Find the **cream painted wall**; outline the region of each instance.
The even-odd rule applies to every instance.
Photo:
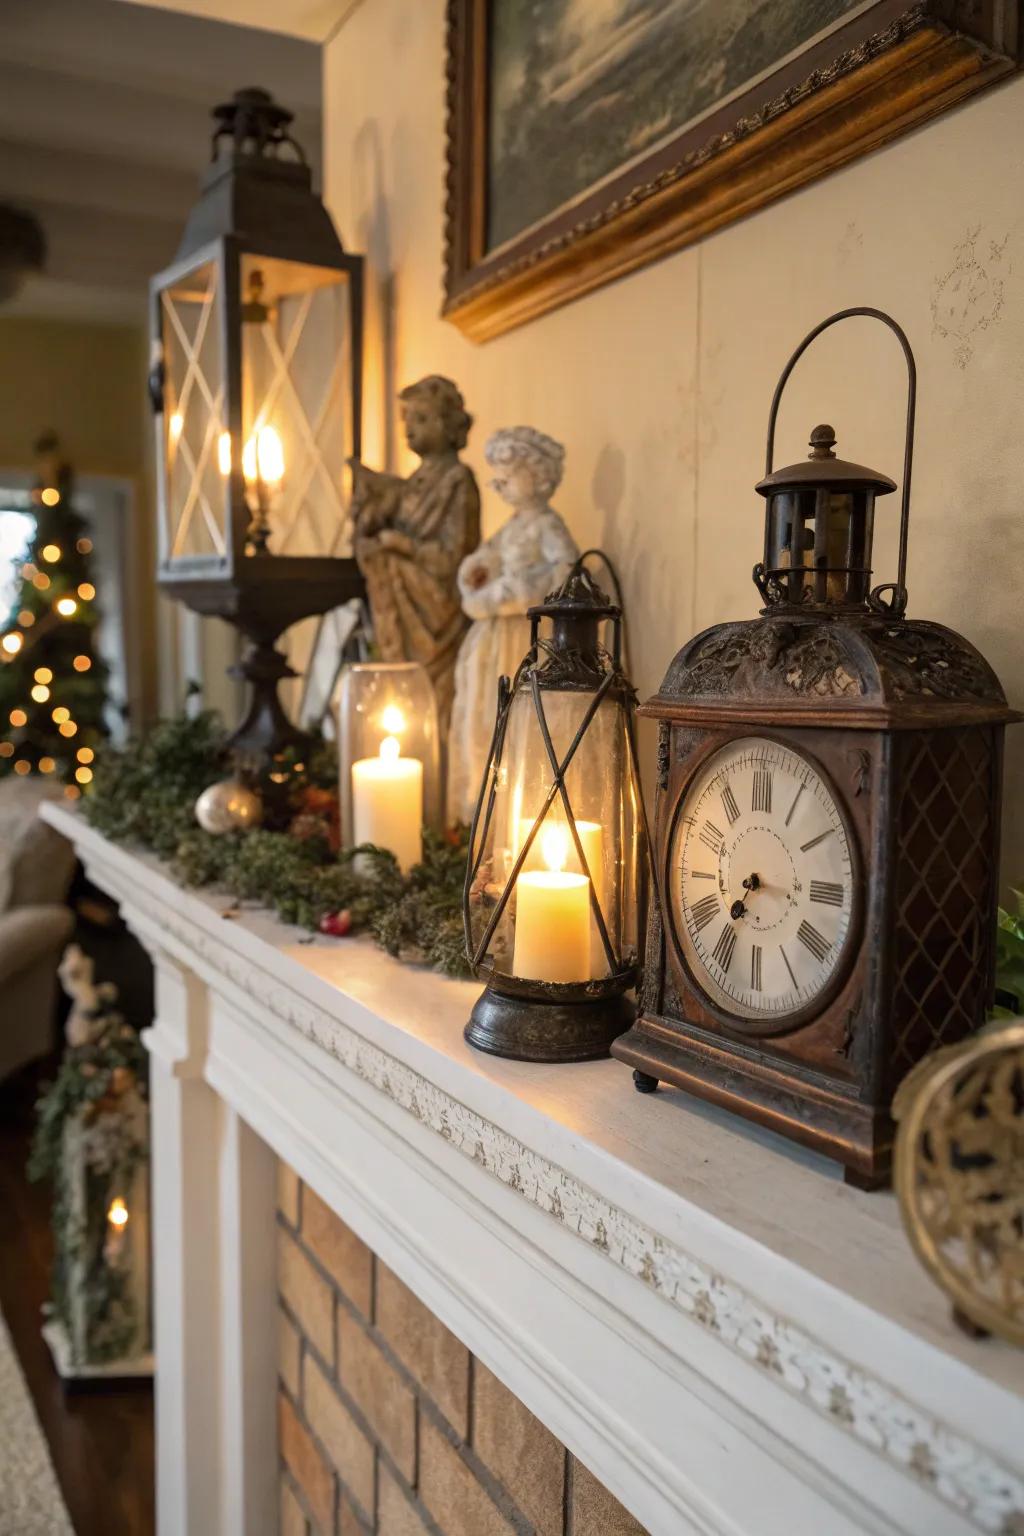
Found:
[[[475,347],[441,319],[444,126],[444,0],[363,0],[325,49],[325,191],[344,241],[369,258],[366,458],[404,469],[412,461],[397,435],[394,390],[428,371],[457,379],[477,420],[467,456],[484,485],[483,440],[497,426],[529,421],[566,442],[569,457],[558,504],[580,543],[607,547],[624,577],[635,676],[642,693],[654,691],[675,649],[696,630],[721,619],[753,616],[759,603],[748,573],[760,552],[763,502],[751,490],[762,473],[766,414],[776,376],[805,331],[831,311],[857,303],[890,309],[910,336],[919,367],[918,433],[909,566],[910,612],[960,628],[994,663],[1013,702],[1024,705],[1022,590],[1024,550],[1024,79],[1001,87],[844,170],[685,251],[496,341]],[[843,454],[899,476],[904,382],[899,348],[882,328],[857,320],[823,338],[797,371],[780,418],[778,463],[799,458],[815,422],[833,422]],[[1024,878],[1024,726],[1009,734],[1003,874]],[[880,504],[875,580],[893,578],[897,497]],[[501,518],[494,496],[483,492],[486,529]]]

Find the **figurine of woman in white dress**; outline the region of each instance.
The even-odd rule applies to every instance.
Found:
[[[514,511],[508,522],[461,562],[457,580],[464,612],[473,621],[458,654],[455,678],[455,697],[449,737],[448,774],[448,821],[453,824],[472,821],[495,721],[498,679],[503,675],[513,677],[529,643],[528,608],[539,603],[562,583],[579,551],[562,518],[548,503],[563,478],[564,446],[534,428],[522,426],[496,431],[485,444],[485,457],[495,473],[489,484]]]

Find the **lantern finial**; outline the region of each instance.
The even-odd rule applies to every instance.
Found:
[[[832,459],[836,457],[834,450],[837,439],[834,428],[826,423],[817,426],[812,430],[809,441],[811,451],[808,457],[815,460]]]

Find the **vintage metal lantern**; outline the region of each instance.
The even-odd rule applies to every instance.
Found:
[[[530,612],[531,644],[513,683],[502,679],[494,737],[472,829],[464,908],[468,956],[475,972],[489,982],[466,1027],[466,1039],[481,1050],[518,1059],[553,1062],[607,1056],[612,1040],[629,1026],[634,1010],[628,996],[636,981],[646,870],[646,849],[634,734],[635,695],[621,665],[621,608],[598,587],[582,556],[558,591]],[[600,640],[606,622],[613,633],[609,652]]]
[[[175,260],[152,284],[153,366],[149,384],[156,417],[159,506],[158,580],[163,589],[200,613],[217,615],[238,627],[253,643],[240,668],[253,689],[249,712],[231,740],[238,756],[265,763],[302,738],[277,699],[277,683],[292,672],[274,642],[292,623],[335,607],[363,590],[346,538],[346,459],[360,452],[363,258],[346,253],[312,182],[302,151],[288,133],[292,115],[263,90],[247,89],[214,110],[213,156]]]
[[[644,713],[659,721],[655,863],[660,898],[650,924],[640,1015],[612,1052],[633,1067],[637,1090],[650,1093],[662,1082],[683,1087],[842,1162],[849,1182],[872,1186],[889,1178],[893,1141],[892,1095],[904,1074],[933,1047],[963,1039],[983,1022],[991,999],[1004,727],[1015,717],[989,664],[966,639],[937,623],[904,617],[916,375],[909,341],[891,316],[857,307],[828,317],[805,338],[782,370],[769,413],[766,475],[756,488],[766,498],[764,555],[752,574],[765,603],[760,618],[716,625],[684,643]],[[836,457],[832,427],[814,428],[809,460],[773,469],[776,416],[784,387],[807,347],[827,328],[857,316],[881,321],[899,340],[909,376],[898,564],[895,582],[871,585],[874,500],[896,488],[888,476]]]

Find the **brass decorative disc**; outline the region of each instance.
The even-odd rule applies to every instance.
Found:
[[[963,1315],[979,1328],[1024,1346],[1024,1018],[990,1025],[965,1042],[932,1053],[910,1072],[899,1089],[892,1111],[899,1122],[894,1153],[894,1185],[908,1237],[925,1267]]]

